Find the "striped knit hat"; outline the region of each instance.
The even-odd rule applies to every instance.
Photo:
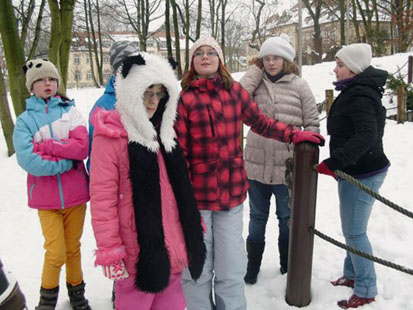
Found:
[[[113,70],[115,73],[121,64],[123,59],[128,56],[139,51],[134,42],[128,41],[119,41],[112,44],[109,54],[110,54],[110,64]]]

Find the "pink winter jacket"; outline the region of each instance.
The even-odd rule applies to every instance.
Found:
[[[135,217],[132,196],[132,187],[129,176],[128,137],[117,111],[105,111],[99,108],[92,116],[92,122],[94,126],[94,134],[91,157],[90,184],[92,224],[97,244],[95,265],[108,265],[123,259],[130,275],[136,275],[135,265],[139,255],[139,247],[135,222]],[[171,265],[171,274],[179,272],[188,264],[185,242],[175,198],[167,173],[163,157],[159,151],[158,157],[162,198],[162,214],[166,248],[168,249]]]

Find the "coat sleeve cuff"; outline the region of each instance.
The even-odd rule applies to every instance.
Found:
[[[95,262],[95,266],[100,265],[106,266],[118,262],[126,257],[126,251],[124,246],[123,246],[112,249],[107,249],[101,250],[99,249],[95,251],[96,258]]]

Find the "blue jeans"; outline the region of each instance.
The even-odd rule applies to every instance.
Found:
[[[288,261],[289,228],[288,226],[288,222],[290,218],[290,209],[289,205],[290,197],[288,187],[283,184],[275,184],[277,185],[266,184],[253,180],[249,180],[250,187],[248,191],[249,199],[250,211],[249,234],[247,238],[247,242],[256,243],[265,243],[265,237],[266,225],[268,220],[272,194],[274,194],[276,201],[276,213],[279,224],[279,231],[278,244],[280,255],[280,265],[286,269]]]
[[[339,178],[338,183],[338,190],[340,202],[340,214],[343,234],[347,245],[369,254],[372,254],[372,248],[367,235],[367,226],[375,199],[371,196],[352,184]],[[344,277],[355,280],[354,294],[363,298],[371,298],[377,296],[376,276],[373,262],[355,254],[348,252],[344,262]],[[387,171],[370,177],[359,179],[358,180],[373,190],[377,192],[383,183]]]
[[[242,236],[243,224],[243,206],[242,204],[227,211],[210,211],[202,210],[200,211],[206,227],[206,231],[204,234],[204,240],[207,250],[206,258],[202,273],[199,279],[195,282],[191,277],[187,267],[183,271],[182,281],[188,310],[246,310],[246,300],[244,290],[244,278],[247,262],[244,240]]]

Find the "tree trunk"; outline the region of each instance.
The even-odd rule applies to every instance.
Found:
[[[24,101],[29,95],[25,85],[25,76],[22,67],[24,63],[24,54],[23,47],[20,41],[16,27],[17,23],[15,17],[11,0],[0,0],[0,30],[8,71],[10,92],[16,116],[20,114],[25,110]]]
[[[189,69],[189,50],[190,24],[190,14],[189,1],[187,0],[185,0],[185,20],[186,18],[185,29],[186,32],[185,37],[185,71]]]
[[[198,0],[197,18],[196,29],[196,35],[195,40],[197,40],[200,36],[201,30],[202,12],[202,0]]]
[[[40,35],[42,19],[43,19],[43,14],[46,1],[47,0],[42,0],[40,5],[39,10],[38,17],[36,23],[34,37],[30,51],[28,57],[28,59],[30,59],[34,58],[38,44]]]
[[[167,48],[168,58],[172,58],[173,57],[172,48],[172,41],[170,31],[170,2],[169,0],[165,0],[165,28],[166,40]]]
[[[170,0],[173,10],[173,19],[175,38],[175,49],[177,65],[177,72],[178,78],[179,80],[182,76],[182,70],[180,52],[180,41],[178,19],[178,15],[175,0]]]
[[[339,17],[340,23],[340,44],[341,46],[345,45],[346,39],[346,35],[349,35],[349,33],[346,33],[345,28],[345,18],[346,10],[344,4],[345,4],[345,0],[339,0],[338,4],[339,8],[339,13],[340,13]]]
[[[90,66],[92,77],[95,87],[99,88],[101,84],[100,85],[96,79],[94,67],[94,62],[92,52],[90,31],[89,28],[89,18],[88,16],[92,13],[89,11],[90,5],[87,3],[91,0],[84,0],[85,19],[86,31],[88,42],[88,50]]]
[[[0,69],[0,119],[3,132],[8,151],[8,155],[9,157],[14,154],[14,147],[12,141],[12,137],[14,126],[8,102],[6,88],[3,73]]]

